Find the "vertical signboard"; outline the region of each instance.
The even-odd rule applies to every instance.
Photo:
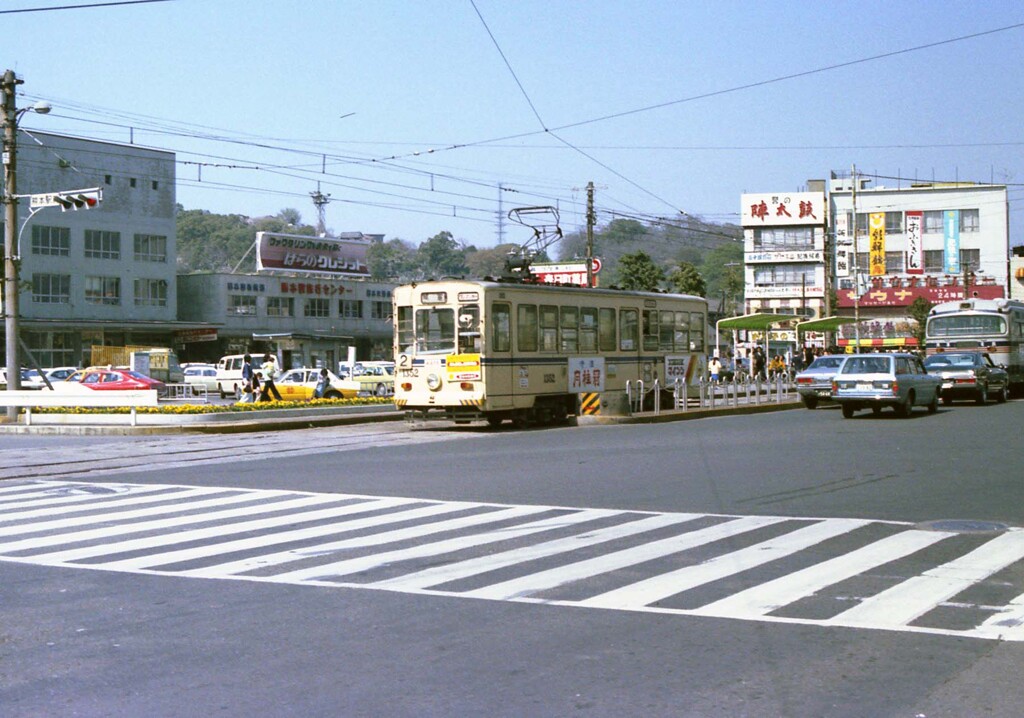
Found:
[[[906,227],[905,231],[907,243],[906,264],[906,274],[924,274],[923,259],[923,250],[922,235],[923,211],[909,211],[905,213]]]
[[[960,210],[949,210],[944,212],[944,271],[951,274],[959,274],[961,270],[960,265],[960,238],[959,234],[960,222]]]
[[[845,278],[850,276],[851,272],[851,267],[852,239],[849,232],[849,215],[845,212],[839,212],[836,216],[835,237],[836,269],[836,276]]]
[[[885,213],[881,212],[869,213],[869,276],[884,276],[886,272],[885,249]]]
[[[604,357],[581,357],[569,359],[568,374],[568,389],[570,393],[604,392]]]

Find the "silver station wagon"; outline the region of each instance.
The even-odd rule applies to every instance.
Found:
[[[930,414],[938,409],[939,394],[942,381],[938,376],[928,374],[919,358],[915,355],[906,353],[856,354],[848,357],[833,380],[832,399],[840,403],[844,418],[851,418],[858,409],[871,408],[877,415],[885,405],[892,407],[899,416],[909,416],[914,406],[926,406]]]

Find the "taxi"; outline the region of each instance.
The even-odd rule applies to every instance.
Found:
[[[280,374],[274,381],[283,401],[307,401],[312,400],[319,380],[320,368],[297,368],[288,370]],[[344,386],[345,382],[332,372],[328,371],[328,385],[323,398],[352,398],[358,393],[355,388]]]
[[[353,391],[360,396],[371,396],[385,397],[394,394],[394,384],[395,370],[393,362],[363,362],[355,365],[351,376],[341,380],[341,386]]]

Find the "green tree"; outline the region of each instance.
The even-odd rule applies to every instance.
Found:
[[[367,264],[372,278],[378,280],[394,279],[399,280],[417,278],[421,275],[416,270],[416,249],[412,244],[401,239],[396,238],[385,242],[374,242],[367,248]]]
[[[704,279],[696,267],[692,264],[688,262],[679,262],[675,269],[668,275],[668,280],[677,293],[687,294],[705,297],[707,293],[707,287]]]
[[[511,252],[517,252],[520,246],[513,244],[502,244],[492,248],[467,250],[465,257],[470,276],[477,277],[497,277],[501,275],[505,267],[505,263]]]
[[[255,230],[249,223],[248,218],[241,215],[223,215],[213,214],[206,210],[184,210],[179,204],[176,218],[177,256],[178,270],[185,273],[203,271],[231,271],[242,260],[239,271],[255,271],[255,254],[251,251],[255,240]]]
[[[438,278],[445,276],[465,276],[469,271],[466,262],[466,250],[459,246],[450,232],[443,231],[420,244],[415,255],[419,269],[424,276]]]
[[[625,289],[647,291],[656,291],[665,278],[663,269],[656,264],[646,252],[641,251],[625,255],[620,258],[618,270],[619,285]]]
[[[916,323],[914,334],[919,347],[923,348],[925,345],[925,333],[927,317],[931,309],[934,305],[923,297],[918,296],[911,304],[908,309],[908,314]]]

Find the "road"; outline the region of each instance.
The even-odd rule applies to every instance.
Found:
[[[13,437],[0,448],[0,696],[5,716],[176,716],[197,714],[311,716],[1017,716],[1024,693],[1019,678],[1024,652],[1024,500],[1018,442],[1024,402],[982,407],[966,404],[901,420],[888,413],[843,420],[836,409],[718,418],[658,425],[600,426],[527,431],[369,425],[265,434],[104,440]]]

